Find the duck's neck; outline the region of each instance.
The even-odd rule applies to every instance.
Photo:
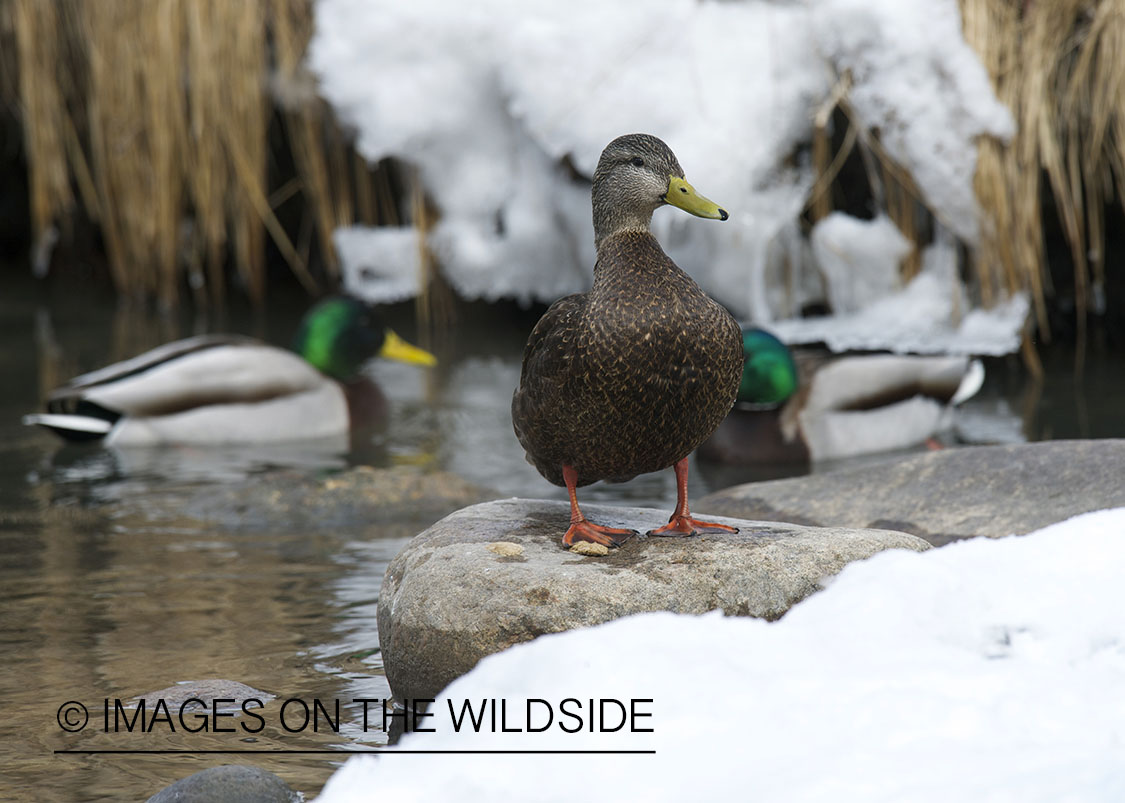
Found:
[[[619,292],[625,295],[635,294],[639,285],[651,289],[653,282],[665,289],[674,287],[679,288],[683,279],[690,280],[667,256],[651,232],[643,229],[623,229],[609,234],[598,245],[591,292]]]
[[[627,188],[615,187],[608,181],[600,181],[594,185],[592,196],[593,218],[595,237],[595,247],[599,249],[604,241],[612,235],[624,232],[649,232],[652,214],[659,203],[645,197],[629,192]]]

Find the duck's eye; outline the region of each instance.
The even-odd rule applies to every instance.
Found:
[[[643,167],[645,163],[641,157],[633,157],[631,160],[632,165],[636,167]]]

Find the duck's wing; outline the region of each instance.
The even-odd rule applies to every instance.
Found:
[[[248,402],[221,402],[188,408],[179,412],[150,416],[128,416],[121,419],[108,434],[106,443],[119,447],[147,446],[167,443],[208,445],[221,444],[265,444],[298,441],[343,444],[346,451],[349,423],[348,406],[344,391],[338,383],[327,380],[315,388]]]
[[[225,336],[203,336],[170,343],[134,358],[82,375],[52,393],[47,402],[50,413],[73,414],[101,408],[117,416],[161,416],[215,404],[265,401],[315,388],[329,381],[297,354],[250,339]]]
[[[256,344],[260,342],[250,338],[236,335],[214,334],[206,334],[178,340],[164,344],[131,358],[76,376],[55,391],[58,395],[68,391],[78,391],[98,385],[105,385],[135,375],[140,374],[154,367],[186,355],[218,346]]]
[[[521,372],[521,387],[531,382],[557,377],[559,373],[569,370],[574,351],[577,347],[577,330],[579,321],[586,304],[586,294],[574,294],[560,299],[551,305],[535,326],[525,347]]]
[[[878,355],[844,357],[826,364],[817,372],[797,418],[812,459],[819,461],[906,448],[925,441],[951,424],[952,406],[970,397],[981,387],[984,372],[980,362],[967,357]]]
[[[845,357],[827,362],[816,370],[803,405],[806,411],[851,411],[876,409],[918,396],[931,399],[942,404],[959,403],[975,394],[983,380],[983,368],[979,362],[963,356],[930,356],[881,354]]]
[[[512,420],[517,437],[527,452],[528,459],[551,481],[562,485],[561,468],[551,456],[543,453],[545,447],[555,439],[560,422],[554,411],[565,400],[560,397],[568,379],[576,369],[577,329],[586,305],[586,294],[575,294],[558,300],[551,305],[533,329],[524,351],[520,381],[512,399]]]

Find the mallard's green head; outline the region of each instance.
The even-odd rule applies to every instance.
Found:
[[[796,364],[788,347],[772,334],[756,327],[743,330],[744,368],[737,398],[741,402],[764,407],[774,407],[784,403],[798,388],[798,376]]]
[[[294,340],[294,350],[324,374],[341,381],[346,381],[355,377],[364,363],[374,356],[427,366],[437,364],[432,354],[409,344],[388,328],[372,309],[356,299],[341,297],[333,297],[317,303],[304,317]]]
[[[596,245],[613,233],[628,230],[648,231],[653,211],[662,204],[671,204],[696,216],[724,220],[728,218],[727,212],[697,193],[685,180],[683,171],[671,149],[660,138],[645,134],[631,134],[616,138],[603,151],[593,177],[593,213]]]

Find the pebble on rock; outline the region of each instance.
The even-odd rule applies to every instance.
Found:
[[[524,551],[523,547],[513,542],[501,541],[489,544],[487,548],[491,551],[503,557],[517,557],[522,555]]]
[[[570,547],[570,552],[577,554],[588,556],[603,556],[608,555],[609,549],[607,545],[584,541],[579,541]]]

